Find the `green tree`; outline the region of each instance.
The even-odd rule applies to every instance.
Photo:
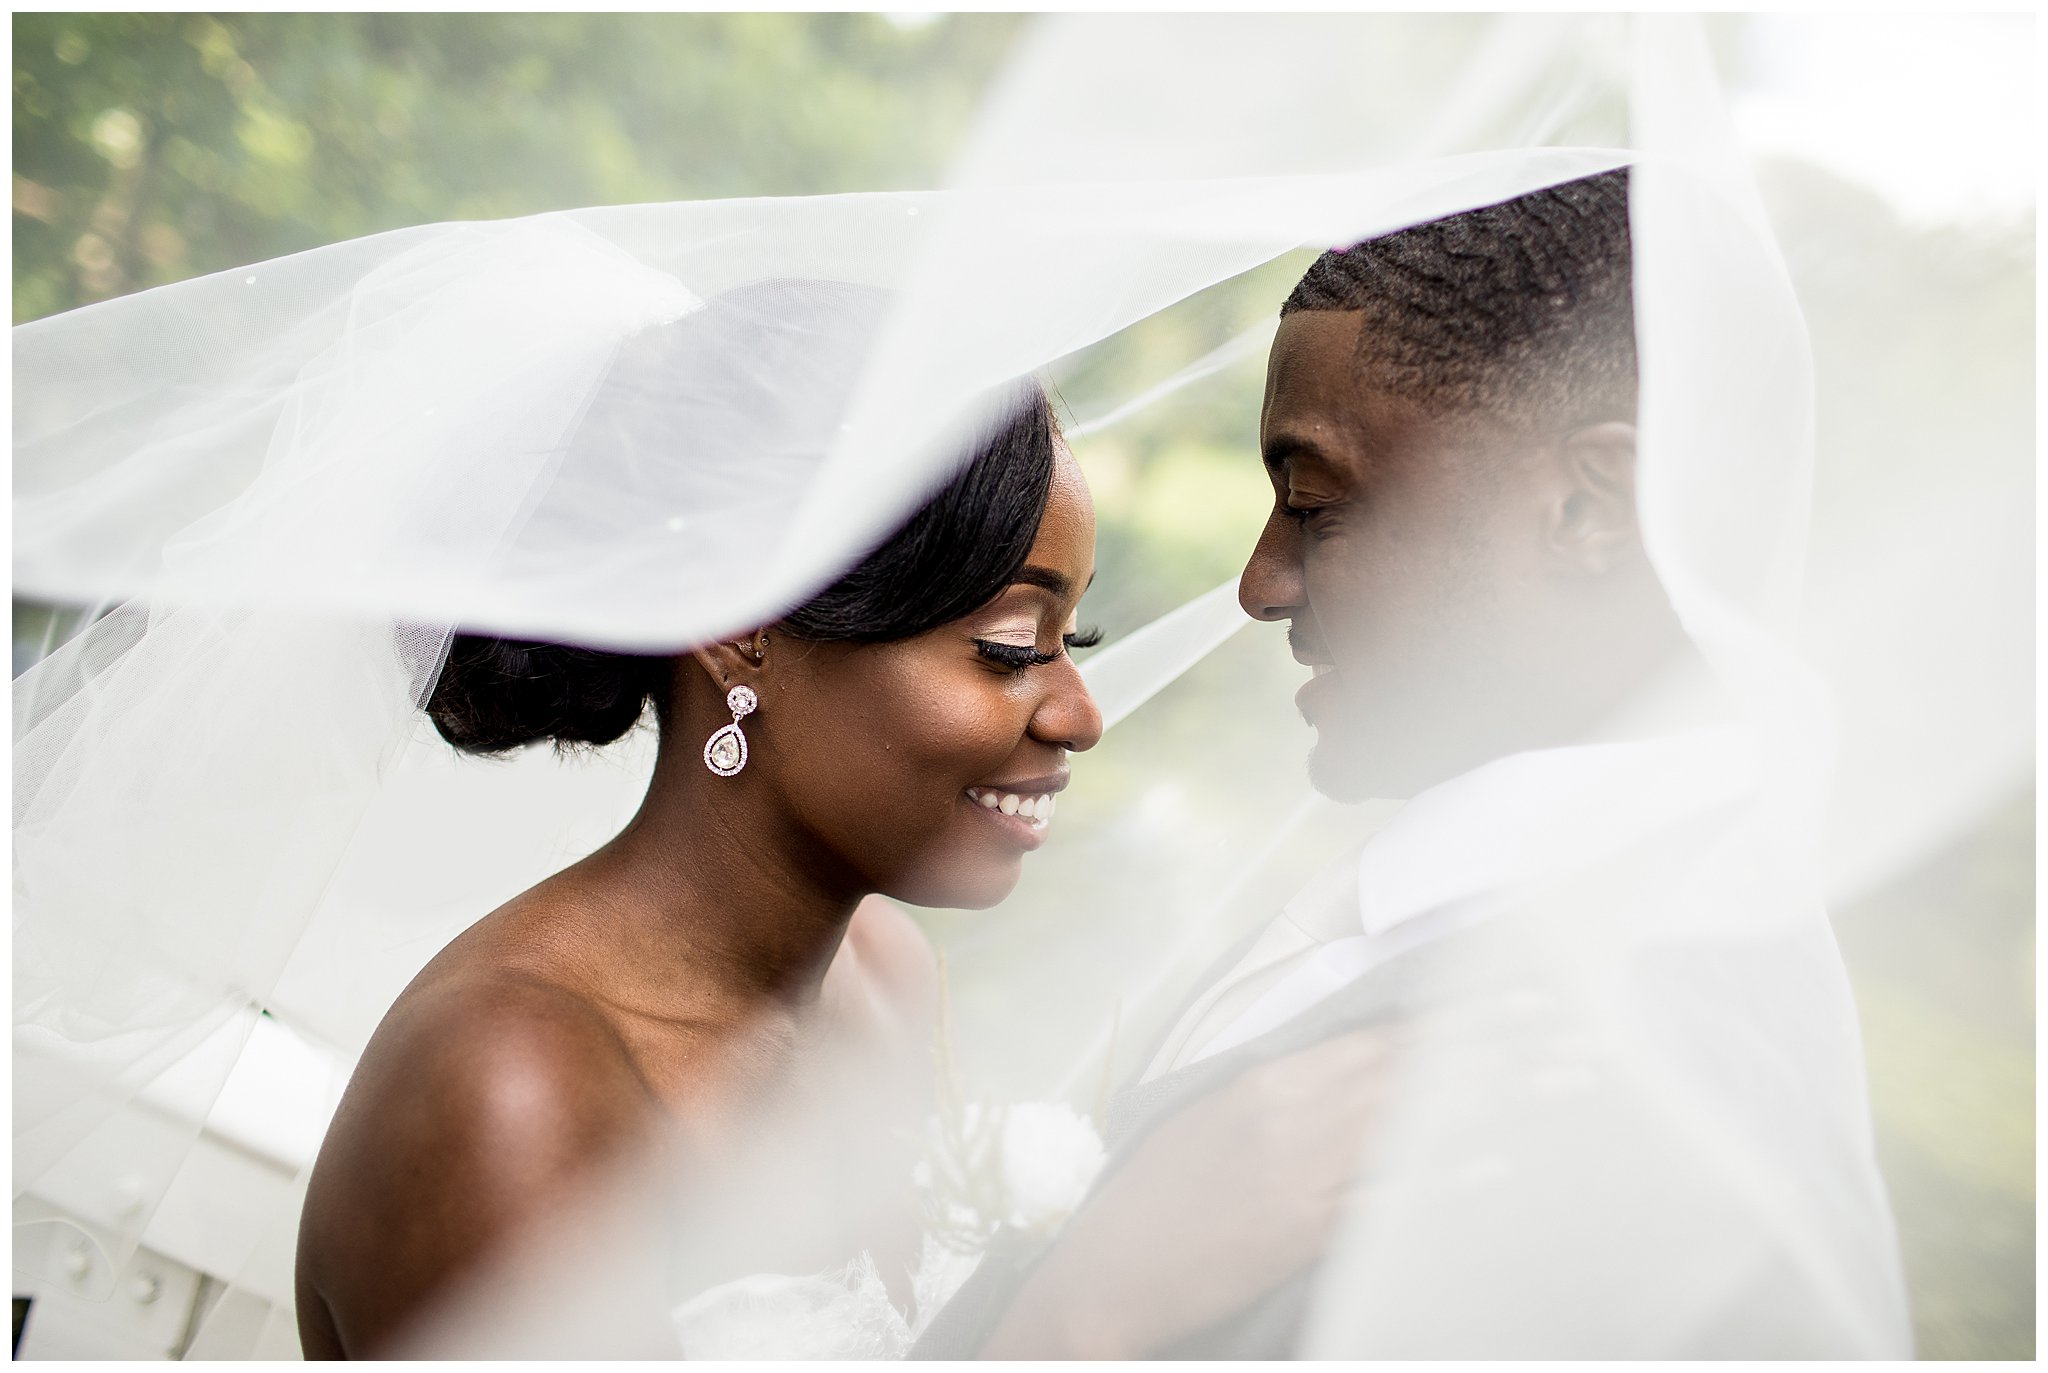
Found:
[[[396,227],[447,219],[494,218],[603,203],[907,188],[934,184],[1019,22],[1015,16],[962,16],[908,26],[869,14],[751,14],[234,14],[23,14],[14,18],[14,321],[19,322],[122,293]]]

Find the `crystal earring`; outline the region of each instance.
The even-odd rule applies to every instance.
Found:
[[[726,702],[733,715],[732,722],[715,731],[706,742],[703,755],[706,766],[715,774],[724,777],[736,775],[745,767],[748,757],[748,743],[738,722],[757,708],[758,700],[754,690],[745,684],[736,684],[727,693]]]

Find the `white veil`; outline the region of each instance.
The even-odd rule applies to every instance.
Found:
[[[350,1063],[404,981],[466,923],[609,836],[635,806],[652,754],[646,731],[593,758],[456,759],[418,714],[453,627],[667,651],[786,611],[859,558],[949,470],[1008,378],[1046,373],[1075,412],[1068,432],[1107,509],[1138,440],[1219,429],[1205,397],[1238,397],[1249,410],[1276,303],[1314,250],[1632,162],[1645,542],[1686,630],[1737,703],[1759,804],[1745,815],[1755,919],[1641,932],[1652,951],[1783,940],[1806,960],[1775,1008],[1839,1094],[1825,1139],[1771,1130],[1771,1094],[1738,1082],[1748,1059],[1700,1053],[1715,1007],[1669,1021],[1608,1003],[1600,932],[1537,951],[1680,1132],[1640,1163],[1649,1182],[1697,1163],[1771,1220],[1767,1255],[1745,1210],[1682,1268],[1602,1251],[1602,1219],[1510,1211],[1502,1226],[1560,1236],[1553,1271],[1646,1280],[1646,1299],[1778,1279],[1781,1259],[1830,1304],[1805,1330],[1834,1352],[1906,1349],[1895,1249],[1868,1141],[1853,1010],[1816,901],[1879,870],[1865,848],[1818,866],[1838,718],[1858,723],[1868,660],[1970,608],[1983,673],[1995,673],[2029,606],[1997,561],[1934,588],[1901,627],[1858,622],[1856,599],[1889,565],[1899,507],[1844,522],[1824,560],[1803,572],[1813,448],[1807,327],[1720,96],[1700,26],[1678,20],[1063,18],[1039,22],[992,91],[946,191],[615,207],[385,233],[21,325],[15,332],[16,595],[119,607],[30,669],[15,688],[15,1181],[18,1223],[55,1216],[91,1235],[103,1287],[167,1212],[215,1208],[213,1271],[241,1298],[288,1328],[294,1196],[223,1199],[190,1147],[241,1060],[286,1026],[330,1109]],[[1271,912],[1305,859],[1357,834],[1361,820],[1310,795],[1276,644],[1249,636],[1227,586],[1194,598],[1105,539],[1093,613],[1116,639],[1085,667],[1113,731],[1077,769],[1058,838],[999,912],[928,919],[950,967],[959,1061],[991,1095],[1093,1097],[1164,1023],[1191,972]],[[1438,1336],[1512,1281],[1481,1266],[1454,1285],[1478,1218],[1418,1182],[1358,1212],[1336,1245],[1304,1348],[1328,1355],[1464,1351]],[[1888,691],[1925,715],[1911,740],[1846,737],[1845,776],[1893,756],[1939,755],[1925,788],[1857,797],[1834,833],[1890,835],[1895,858],[2024,770],[2031,725],[2010,703],[1960,719],[1971,674],[1953,659]],[[819,340],[784,297],[726,293],[777,278],[886,287],[880,335]],[[719,384],[618,394],[622,351],[664,329],[722,363]],[[1944,527],[1962,548],[2027,480],[1993,450]],[[1516,1306],[1478,1352],[1578,1349],[1572,1315]],[[1231,576],[1270,497],[1255,479],[1243,517],[1177,512],[1233,547],[1192,549],[1190,565]],[[1434,1148],[1449,1116],[1426,1059],[1387,1137],[1411,1152]],[[565,1347],[602,1351],[602,1303],[563,1311]],[[1643,1326],[1649,1350],[1678,1343],[1697,1313],[1676,1301]],[[1570,1133],[1525,1140],[1524,1163],[1559,1164],[1580,1141]],[[849,385],[809,387],[786,371],[790,335],[807,337],[806,366]],[[2023,563],[2028,532],[2008,522],[1985,550]],[[1669,1199],[1673,1225],[1721,1198],[1706,1188]],[[1916,451],[1904,481],[1933,478]]]

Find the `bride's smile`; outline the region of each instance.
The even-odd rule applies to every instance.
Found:
[[[965,800],[979,807],[1028,849],[1036,847],[1041,840],[1055,811],[1054,794],[1068,785],[1068,775],[1063,771],[1054,775],[1006,784],[992,784],[966,789]]]

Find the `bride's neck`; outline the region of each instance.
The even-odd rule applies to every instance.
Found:
[[[664,739],[643,805],[622,832],[588,861],[588,874],[627,897],[616,906],[620,919],[637,926],[629,947],[658,965],[644,968],[685,997],[696,991],[712,1001],[767,999],[799,1008],[814,1001],[860,897],[866,895],[853,874],[830,862],[777,812],[763,787],[716,776],[703,767],[696,749]]]

